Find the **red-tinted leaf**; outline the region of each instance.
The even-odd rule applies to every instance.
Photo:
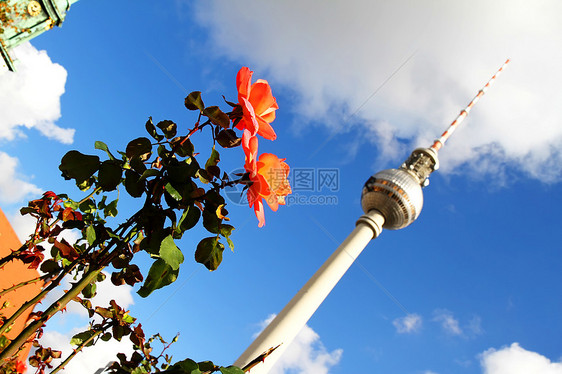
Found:
[[[63,222],[77,220],[82,220],[82,214],[69,207],[66,207],[61,214]]]
[[[79,254],[74,247],[69,244],[65,239],[62,239],[62,241],[55,240],[53,246],[59,250],[62,256],[63,257],[71,261],[76,260],[79,256]]]

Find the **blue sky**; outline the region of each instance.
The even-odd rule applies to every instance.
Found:
[[[355,220],[362,214],[359,202],[362,185],[375,171],[400,165],[414,147],[430,145],[508,57],[513,61],[440,153],[441,169],[432,175],[420,219],[401,231],[385,231],[368,247],[320,307],[276,373],[350,373],[354,372],[422,374],[467,373],[562,373],[562,284],[558,210],[561,205],[562,126],[558,106],[561,100],[562,29],[557,19],[562,9],[556,1],[545,1],[530,5],[504,1],[463,3],[439,1],[429,3],[364,1],[339,2],[301,1],[226,1],[123,2],[83,0],[73,5],[62,28],[47,32],[17,50],[20,72],[0,74],[0,171],[0,204],[20,233],[29,226],[16,216],[17,208],[46,189],[78,195],[57,169],[60,159],[70,148],[93,154],[95,140],[105,141],[112,150],[123,149],[129,140],[143,135],[146,118],[170,119],[189,129],[197,119],[182,106],[187,92],[201,90],[206,104],[222,105],[221,95],[236,100],[235,75],[245,65],[271,84],[280,108],[273,124],[279,139],[260,142],[260,151],[284,156],[293,170],[337,170],[337,186],[294,187],[295,196],[334,202],[330,205],[294,203],[274,213],[266,209],[266,226],[260,229],[249,207],[228,205],[235,228],[235,251],[227,253],[219,270],[211,274],[191,258],[202,229],[180,242],[186,258],[177,281],[144,301],[128,288],[108,291],[129,307],[148,333],[159,332],[170,339],[179,331],[181,340],[171,349],[176,358],[211,359],[224,365],[235,361],[272,313],[278,313],[353,228]],[[49,342],[59,342],[87,323],[73,309],[45,335]],[[119,347],[111,345],[89,355],[85,353],[69,372],[92,372]],[[222,169],[234,170],[242,166],[242,151],[236,149],[222,152]],[[123,212],[134,209],[133,203],[124,203]],[[206,149],[205,137],[199,137],[201,151]],[[144,257],[138,262],[146,270],[149,263]]]

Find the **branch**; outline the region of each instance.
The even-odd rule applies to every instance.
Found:
[[[113,259],[118,254],[119,244],[124,247],[129,241],[117,243],[115,237],[102,253],[109,253],[104,259],[100,260],[96,268],[91,269],[68,291],[60,298],[48,307],[38,319],[31,323],[16,337],[11,342],[0,354],[0,368],[3,364],[3,361],[12,356],[16,350],[28,340],[37,330],[43,326],[45,322],[62,309],[82,291],[85,287],[96,279],[99,274]],[[64,277],[71,270],[65,271],[43,291],[19,309],[4,325],[0,331],[1,335],[12,322],[28,308],[36,303],[40,300],[49,292],[58,285]],[[133,217],[119,227],[126,229],[134,222]],[[129,237],[135,230],[136,226],[134,226],[126,237],[126,241],[131,239]],[[118,244],[118,248],[110,253],[110,248]],[[71,265],[72,268],[78,263],[78,258]]]
[[[20,288],[24,286],[38,282],[42,280],[47,280],[50,278],[52,278],[50,274],[45,274],[45,275],[26,281],[16,284],[9,288],[0,291],[0,296],[2,296],[5,294]]]
[[[40,318],[31,323],[16,337],[12,341],[0,354],[0,364],[1,366],[3,361],[9,358],[16,352],[18,348],[26,342],[28,338],[34,334],[38,329],[42,327],[45,322],[62,309],[88,285],[98,276],[105,266],[100,266],[99,268],[91,270],[83,276],[81,280],[74,284],[73,287],[60,298],[44,311]],[[109,261],[112,256],[111,254],[108,257]]]
[[[39,223],[37,226],[35,233],[23,244],[18,249],[13,251],[8,255],[0,259],[0,269],[2,269],[6,264],[15,259],[23,252],[30,247],[30,244],[36,245],[44,241],[47,238],[38,238],[38,232]],[[77,202],[78,205],[81,204],[90,198],[95,194],[102,190],[102,187],[97,187],[88,195]],[[50,231],[61,219],[57,218],[48,226]]]
[[[68,266],[51,284],[38,294],[30,300],[26,302],[7,320],[4,323],[0,329],[0,335],[4,334],[11,324],[25,312],[29,308],[35,305],[41,300],[53,289],[58,286],[63,279],[67,274],[71,272],[78,263],[78,260],[76,260]]]
[[[267,357],[271,354],[278,348],[282,345],[280,344],[275,347],[270,348],[266,351],[261,354],[241,369],[245,372],[248,372],[254,367],[258,364],[264,362]]]
[[[109,324],[105,329],[99,330],[95,332],[92,336],[83,342],[75,349],[73,351],[66,359],[53,370],[50,374],[56,374],[58,371],[63,370],[70,360],[72,360],[82,349],[88,345],[91,341],[102,333],[106,331],[109,326]]]

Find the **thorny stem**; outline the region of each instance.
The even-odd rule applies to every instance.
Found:
[[[36,278],[21,282],[21,283],[13,285],[13,286],[8,288],[1,291],[0,292],[0,296],[20,288],[24,286],[38,282],[42,280],[47,280],[50,278],[52,278],[50,274],[46,274],[44,275]]]
[[[86,274],[68,291],[48,308],[43,313],[40,318],[29,324],[0,354],[0,366],[4,360],[12,356],[17,349],[26,342],[28,338],[34,334],[38,329],[42,327],[45,322],[62,309],[84,289],[89,284],[96,279],[105,266],[103,265],[91,270]],[[103,263],[109,263],[116,252],[112,252]]]
[[[267,357],[272,354],[275,350],[281,346],[281,344],[280,344],[275,347],[270,348],[261,354],[250,362],[245,366],[241,369],[245,372],[250,372],[251,369],[260,363],[264,362]]]
[[[156,359],[158,359],[164,356],[164,352],[170,348],[173,343],[174,345],[174,340],[173,340],[165,346],[162,350],[160,354]],[[178,334],[179,336],[179,333]],[[177,336],[176,337],[177,339]]]
[[[73,270],[76,265],[78,265],[78,260],[76,260],[68,266],[55,280],[51,282],[51,284],[38,294],[30,300],[26,302],[7,320],[4,323],[0,328],[0,335],[4,334],[6,331],[15,320],[29,308],[37,303],[61,282],[64,277]]]
[[[41,300],[51,291],[58,286],[63,279],[68,274],[78,265],[82,258],[81,257],[76,259],[60,273],[58,277],[54,280],[38,294],[33,298],[20,306],[20,307],[0,328],[0,335],[6,332],[10,325],[29,308],[33,306]],[[91,245],[85,252],[84,254],[88,253],[92,249]],[[106,249],[106,251],[112,247],[114,242],[112,242]],[[128,220],[126,224],[131,224]]]
[[[61,370],[64,370],[65,366],[85,347],[94,339],[102,333],[105,332],[110,325],[109,325],[103,329],[97,331],[89,338],[83,342],[75,349],[73,351],[66,359],[53,370],[50,374],[55,374]]]
[[[62,309],[84,289],[89,284],[96,279],[99,274],[113,259],[118,253],[118,251],[113,251],[104,259],[102,259],[97,267],[90,270],[68,291],[60,298],[55,302],[49,306],[37,320],[29,324],[0,354],[0,367],[3,365],[3,361],[12,356],[15,351],[22,345],[48,320],[55,314]],[[66,270],[44,290],[34,298],[23,305],[1,328],[0,335],[7,329],[9,325],[15,321],[25,310],[39,301],[49,292],[58,285],[65,275],[69,273],[70,269]],[[134,220],[138,213],[136,213],[126,222],[121,225],[117,230],[126,230]],[[103,252],[106,253],[116,244],[115,238]],[[134,226],[126,237],[126,241],[130,240],[135,230]],[[79,259],[70,264],[72,269],[77,264]]]
[[[27,248],[25,245],[21,245],[23,246],[19,249],[0,259],[0,270],[9,262],[11,261],[24,250]]]
[[[279,346],[273,347],[271,348],[261,354],[241,369],[244,372],[250,372],[251,369],[257,365],[265,361],[266,358],[278,348],[279,348],[281,344],[277,345]],[[200,374],[210,374],[214,372],[218,371],[221,369],[217,366],[215,366],[212,370],[203,372]]]

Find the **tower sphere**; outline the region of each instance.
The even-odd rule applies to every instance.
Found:
[[[384,216],[385,220],[383,228],[393,230],[400,229],[409,225],[419,216],[423,205],[423,195],[419,179],[412,173],[403,169],[386,169],[375,174],[366,182],[362,191],[361,204],[364,212],[366,213],[373,209],[377,210]]]

